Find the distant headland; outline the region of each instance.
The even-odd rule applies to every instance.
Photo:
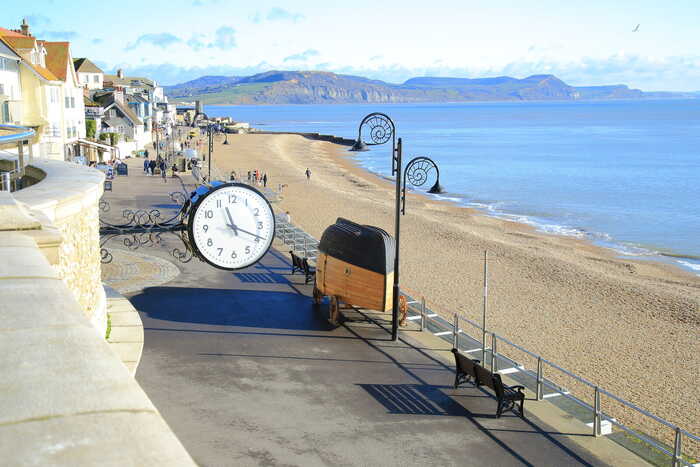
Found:
[[[233,76],[205,76],[180,84],[164,87],[166,95],[173,101],[202,100],[204,104],[294,104],[395,103],[490,101],[579,100],[602,99],[687,98],[700,98],[700,93],[666,92],[647,92],[631,88],[624,84],[599,86],[571,86],[555,76],[546,74],[534,75],[521,79],[506,76],[474,79],[441,77],[414,77],[401,84],[394,84],[362,77],[315,71],[270,71],[245,77]]]

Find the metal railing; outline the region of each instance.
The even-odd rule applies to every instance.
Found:
[[[295,254],[313,261],[317,260],[319,242],[313,237],[291,223],[287,219],[287,214],[276,214],[276,225],[275,236],[291,249]]]
[[[543,357],[495,333],[483,328],[480,324],[456,313],[452,313],[452,324],[440,314],[427,309],[424,296],[418,301],[403,291],[409,305],[408,321],[418,321],[419,331],[427,331],[452,343],[454,347],[467,354],[480,353],[482,364],[488,365],[491,371],[507,375],[534,392],[538,401],[559,397],[566,398],[582,408],[591,415],[592,421],[590,425],[594,436],[603,436],[603,424],[610,424],[606,434],[611,434],[613,425],[627,434],[647,444],[670,459],[670,465],[675,467],[696,465],[697,460],[692,460],[682,454],[683,439],[696,443],[700,442],[699,437],[651,413]],[[672,430],[674,442],[672,447],[622,423],[613,416],[603,411],[601,401],[603,397],[607,397],[627,408],[632,410]],[[565,376],[591,390],[592,404],[587,402],[552,380],[553,376],[547,377],[551,371]],[[535,369],[530,369],[499,349],[499,343],[524,354],[535,362]],[[465,323],[473,328],[475,336],[469,334],[459,323]],[[484,332],[489,338],[486,343],[480,340]]]
[[[25,168],[28,162],[25,158],[25,143],[28,147],[29,162],[33,159],[32,145],[30,139],[35,136],[35,131],[30,128],[13,125],[0,125],[0,145],[4,146],[12,144],[17,144],[17,153],[13,170],[0,172],[0,191],[15,191],[21,188],[21,180],[25,173]],[[9,155],[14,158],[14,154]]]

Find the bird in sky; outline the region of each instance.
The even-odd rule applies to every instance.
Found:
[[[637,24],[633,30],[631,31],[634,32],[638,32],[639,30],[640,24]]]

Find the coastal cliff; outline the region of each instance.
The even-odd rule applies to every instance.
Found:
[[[393,84],[356,76],[314,71],[271,71],[245,77],[206,76],[185,83],[164,87],[168,97],[176,101],[202,100],[206,104],[315,104],[348,103],[403,103],[436,102],[546,100],[609,99],[629,99],[663,97],[623,85],[595,86],[578,87],[569,85],[554,75],[535,75],[520,79],[505,76],[478,79],[430,77],[411,78],[402,84]],[[690,97],[677,93],[665,93],[664,97]]]

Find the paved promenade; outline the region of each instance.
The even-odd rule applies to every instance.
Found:
[[[453,366],[430,341],[425,341],[419,332],[405,332],[400,342],[393,342],[385,331],[356,314],[337,329],[327,323],[327,304],[315,309],[311,306],[310,289],[300,275],[290,276],[287,255],[273,249],[258,265],[235,273],[216,270],[196,260],[184,265],[175,262],[182,272],[168,283],[127,294],[144,321],[145,343],[136,378],[198,465],[451,465],[498,466],[521,465],[643,465],[639,459],[606,439],[595,439],[574,424],[552,427],[542,404],[526,400],[527,421],[510,413],[495,419],[495,400],[488,391],[471,388],[452,389]],[[115,180],[111,207],[161,205],[170,203],[165,193],[176,183],[143,176],[135,160],[129,176]],[[138,252],[167,261],[168,248],[142,248]]]

